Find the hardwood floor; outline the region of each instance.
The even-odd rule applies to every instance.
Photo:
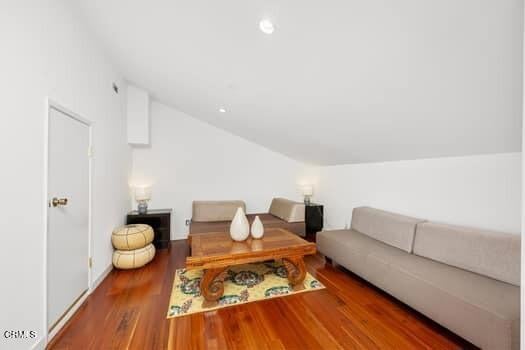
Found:
[[[309,272],[318,278],[327,288],[323,290],[230,307],[207,313],[196,314],[167,320],[166,315],[175,269],[183,267],[188,250],[186,241],[172,241],[169,249],[159,250],[154,261],[142,269],[129,271],[112,271],[50,344],[48,349],[298,349],[471,349],[475,347],[382,292],[348,271],[326,265],[323,258],[318,255],[305,258]]]

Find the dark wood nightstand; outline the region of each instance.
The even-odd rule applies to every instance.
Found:
[[[154,231],[154,239],[153,243],[157,249],[167,248],[169,246],[171,230],[171,209],[163,209],[161,210],[149,210],[144,214],[140,214],[136,211],[132,211],[128,213],[126,223],[129,224],[146,224],[152,227]]]
[[[305,221],[306,231],[307,237],[312,237],[315,242],[315,234],[323,229],[323,216],[324,210],[323,205],[312,203],[305,206]]]

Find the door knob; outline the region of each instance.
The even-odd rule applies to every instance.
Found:
[[[51,203],[53,207],[62,206],[66,206],[68,202],[68,199],[66,198],[58,198],[54,197],[51,202]]]

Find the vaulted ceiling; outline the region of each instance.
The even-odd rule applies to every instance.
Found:
[[[75,0],[80,15],[96,33],[110,56],[127,80],[151,92],[152,96],[197,118],[296,159],[317,164],[337,164],[519,151],[521,147],[522,0],[516,0],[286,0],[207,0],[136,1],[118,0]],[[257,25],[262,18],[272,19],[276,29],[272,35],[262,34]]]

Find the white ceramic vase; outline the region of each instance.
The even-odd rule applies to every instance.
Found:
[[[250,233],[249,223],[241,206],[237,210],[235,215],[231,223],[230,228],[230,234],[231,238],[235,241],[243,241],[247,239]]]
[[[255,239],[259,239],[263,237],[264,233],[264,227],[258,215],[257,217],[256,215],[255,219],[252,224],[251,229],[251,236]]]

